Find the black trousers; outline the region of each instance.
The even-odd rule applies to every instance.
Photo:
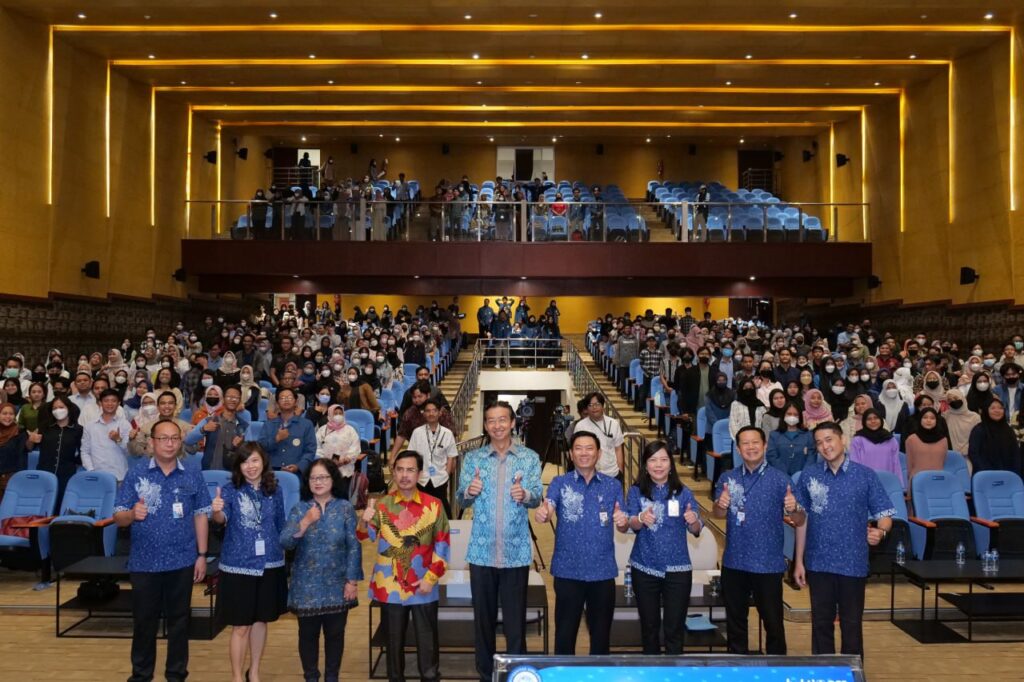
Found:
[[[419,490],[438,498],[441,500],[447,518],[451,520],[451,511],[448,492],[449,482],[447,481],[440,486],[435,486],[428,480],[427,485],[418,485]]]
[[[387,673],[389,682],[405,682],[405,656],[406,634],[410,615],[412,619],[415,638],[420,679],[424,682],[440,682],[439,667],[438,622],[438,602],[409,606],[398,604],[381,604],[382,621],[385,625],[387,634]]]
[[[470,564],[471,592],[474,614],[474,631],[476,666],[481,682],[491,682],[493,671],[493,657],[496,651],[496,631],[499,603],[502,611],[502,626],[505,637],[507,654],[526,654],[526,594],[528,585],[529,567],[499,568]]]
[[[665,655],[679,655],[683,653],[686,620],[692,583],[692,571],[669,572],[662,578],[650,575],[632,567],[631,575],[640,621],[643,655],[661,655],[661,635],[664,628]]]
[[[338,682],[344,647],[344,640],[348,611],[337,613],[312,616],[298,616],[298,648],[304,679],[308,681],[317,681],[321,678],[318,665],[320,648],[319,643],[321,629],[324,636],[324,678],[326,682]]]
[[[554,577],[555,597],[555,655],[565,655],[574,656],[576,652],[576,641],[581,620],[585,609],[590,641],[590,655],[608,655],[610,646],[610,631],[613,618],[615,602],[615,586],[614,579],[595,581],[584,581]]]
[[[758,614],[763,622],[766,636],[766,654],[771,655],[786,655],[787,651],[783,618],[782,581],[783,573],[760,574],[723,567],[721,573],[722,590],[726,608],[729,651],[736,654],[748,654],[748,635],[749,601],[752,594]]]
[[[814,655],[835,653],[835,631],[834,624],[838,613],[842,638],[841,649],[842,654],[863,656],[863,640],[862,627],[865,598],[866,578],[857,578],[831,573],[807,571],[806,577],[810,593],[812,616],[812,651]]]
[[[136,572],[129,575],[132,587],[133,635],[131,650],[132,674],[128,682],[148,682],[154,679],[156,660],[156,644],[161,613],[165,619],[167,636],[167,652],[164,675],[168,681],[177,682],[185,680],[188,675],[189,643],[188,634],[194,567],[189,566],[178,570],[150,573]]]

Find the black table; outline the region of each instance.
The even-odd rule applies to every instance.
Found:
[[[995,583],[1024,582],[1024,560],[1001,560],[998,572],[984,572],[980,560],[970,560],[959,566],[954,560],[914,560],[901,565],[893,563],[891,572],[890,621],[895,625],[921,643],[956,643],[973,641],[973,625],[975,621],[1024,621],[1024,593],[1008,593],[974,594],[973,586]],[[908,581],[920,589],[920,617],[917,621],[895,620],[895,580],[898,573],[905,575]],[[940,598],[965,614],[966,618],[938,619],[938,611]],[[925,591],[933,584],[935,593],[932,620],[926,620]],[[967,584],[967,594],[939,592],[942,583]],[[967,638],[950,628],[944,623],[967,622]],[[1024,639],[1000,639],[987,641],[1008,642],[1022,642]]]
[[[118,594],[111,599],[100,603],[81,600],[77,595],[61,603],[61,580],[86,581],[97,578],[109,578],[119,583],[129,583],[130,573],[127,568],[128,556],[93,556],[81,560],[56,573],[56,637],[130,638],[132,634],[130,628],[124,633],[70,633],[93,618],[110,619],[132,619],[131,591],[122,585]],[[198,608],[199,615],[192,615],[189,622],[189,638],[213,640],[222,628],[214,616],[214,601],[216,578],[219,568],[217,558],[209,558],[207,564],[207,571],[204,595],[209,597],[209,605]],[[64,629],[61,628],[61,612],[66,610],[85,611],[86,615]],[[160,628],[160,637],[166,637],[165,627]]]
[[[716,621],[713,616],[713,608],[725,609],[725,602],[720,592],[717,596],[711,596],[709,586],[705,583],[702,596],[690,598],[689,609],[699,609],[706,608],[709,621],[716,625],[715,630],[699,631],[686,631],[684,637],[684,651],[688,649],[706,649],[709,654],[716,649],[728,649],[728,642],[723,621]],[[611,635],[611,649],[616,650],[639,651],[642,647],[639,620],[613,620]],[[636,597],[625,600],[623,585],[616,585],[616,593],[615,610],[637,611]],[[762,623],[758,617],[758,648],[762,650]]]
[[[439,586],[438,616],[439,624],[438,641],[444,679],[478,679],[475,664],[475,648],[474,621],[472,615],[472,599],[468,597],[448,597],[446,584]],[[535,655],[549,655],[549,617],[546,585],[529,585],[526,591],[527,627],[536,626],[543,643],[540,649],[526,652]],[[374,625],[374,612],[380,609],[380,603],[371,600],[368,610],[369,626],[369,678],[374,679],[386,679],[386,665],[384,660],[387,646],[387,635],[383,622]],[[409,678],[415,677],[417,669],[415,635],[410,621],[407,631],[406,643],[407,671]],[[457,618],[453,610],[469,610],[468,618]],[[498,622],[498,632],[501,637],[501,623]]]

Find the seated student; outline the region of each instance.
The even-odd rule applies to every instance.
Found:
[[[730,436],[734,439],[739,430],[746,426],[753,426],[758,427],[766,410],[765,406],[757,396],[757,389],[753,380],[745,379],[738,384],[737,397],[730,408],[729,423]]]
[[[946,402],[949,409],[942,415],[949,433],[951,449],[957,451],[966,458],[968,453],[969,440],[971,431],[981,422],[981,417],[967,408],[963,393],[958,389],[951,389],[946,394]]]
[[[830,405],[826,402],[822,391],[818,389],[810,389],[805,393],[804,410],[802,415],[804,424],[807,429],[811,430],[819,424],[833,421],[833,417]]]
[[[908,478],[912,481],[915,474],[921,471],[934,470],[942,470],[950,445],[945,429],[941,426],[942,418],[933,407],[924,407],[917,416],[917,426],[905,441],[905,449],[907,457]]]
[[[854,434],[849,447],[850,460],[864,465],[876,471],[888,471],[899,478],[903,487],[907,488],[907,481],[903,480],[903,475],[899,459],[899,443],[885,427],[883,419],[877,410],[870,408],[864,411],[861,416],[862,427]]]
[[[901,418],[904,422],[910,416],[910,410],[908,404],[901,394],[895,380],[888,379],[883,382],[881,390],[878,395],[877,400],[880,412],[883,416],[886,429],[894,433],[898,433]]]
[[[1000,399],[994,398],[981,415],[981,423],[974,427],[970,435],[969,454],[974,474],[980,471],[995,470],[1010,471],[1022,475],[1022,462],[1021,449],[1012,429],[1005,419],[1005,408]]]
[[[847,416],[840,424],[844,435],[844,442],[848,445],[854,436],[859,432],[862,427],[862,415],[869,409],[873,407],[873,403],[867,394],[859,394],[854,399],[850,410]]]
[[[705,418],[709,432],[713,424],[720,420],[729,418],[731,407],[736,398],[735,392],[728,387],[728,379],[724,374],[715,375],[713,387],[706,393],[704,402]],[[690,365],[684,361],[684,365]]]
[[[810,463],[814,461],[815,451],[813,436],[803,424],[801,411],[795,403],[788,403],[783,410],[783,416],[777,429],[769,434],[766,456],[769,465],[781,470],[790,476],[802,470]]]

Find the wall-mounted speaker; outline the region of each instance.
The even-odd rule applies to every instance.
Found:
[[[443,155],[448,155],[450,152],[450,147],[449,143],[443,143],[441,149]]]
[[[95,260],[85,263],[81,271],[87,278],[98,279],[100,278],[100,262]]]
[[[604,147],[603,143],[597,143],[595,149],[595,153],[598,155],[603,155],[604,153]]]
[[[969,285],[975,283],[979,278],[977,271],[970,267],[965,266],[960,268],[960,274],[959,283],[962,285]]]
[[[878,276],[874,275],[869,275],[867,285],[869,289],[875,289],[879,287],[882,282]]]
[[[187,278],[187,274],[185,268],[178,268],[173,272],[172,276],[175,281],[181,282],[185,282]]]
[[[351,154],[355,155],[359,153],[359,148],[357,143],[351,143],[350,146],[350,150]]]

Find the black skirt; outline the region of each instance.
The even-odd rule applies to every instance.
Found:
[[[217,615],[223,625],[240,626],[247,626],[257,622],[275,622],[287,609],[287,587],[286,572],[284,566],[265,570],[262,576],[253,576],[222,571],[219,574],[216,609]]]

